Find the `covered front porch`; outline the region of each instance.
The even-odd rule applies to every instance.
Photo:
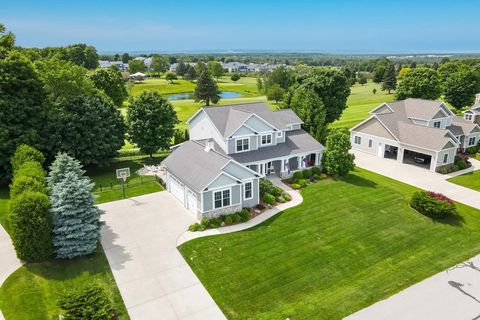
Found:
[[[302,170],[311,167],[315,166],[319,166],[321,161],[321,153],[307,153],[309,154],[294,155],[272,159],[265,160],[260,162],[246,164],[247,167],[256,172],[264,176],[274,175],[278,176],[283,179],[292,176],[293,172]]]

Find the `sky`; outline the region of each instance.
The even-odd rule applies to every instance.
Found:
[[[48,1],[0,0],[0,22],[16,35],[18,45],[29,47],[57,46],[78,43],[87,43],[95,46],[99,52],[194,52],[285,51],[338,53],[480,53],[480,39],[479,0],[457,0],[453,1],[409,0],[356,0],[318,1],[308,0],[247,0],[237,1],[145,0],[127,1],[118,0]]]

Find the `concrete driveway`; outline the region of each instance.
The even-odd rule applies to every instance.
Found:
[[[478,209],[480,209],[480,192],[451,183],[445,180],[452,176],[480,169],[480,162],[471,158],[472,167],[459,173],[448,175],[444,175],[429,171],[429,170],[412,165],[402,164],[390,159],[382,158],[356,150],[352,151],[355,155],[355,164],[359,167],[394,179],[417,187],[426,190],[439,192],[457,201]]]
[[[177,238],[187,229],[190,224],[196,221],[193,215],[178,202],[172,195],[165,191],[114,202],[103,204],[99,206],[106,213],[101,217],[105,222],[102,232],[102,244],[117,284],[132,320],[139,319],[143,320],[156,319],[225,319],[223,314],[180,254],[176,247]]]

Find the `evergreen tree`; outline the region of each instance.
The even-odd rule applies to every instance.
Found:
[[[53,242],[54,252],[57,258],[64,259],[69,259],[90,254],[96,250],[99,241],[101,225],[100,218],[101,210],[94,205],[95,199],[91,192],[93,184],[87,177],[79,176],[76,171],[65,172],[64,178],[55,184],[51,194],[52,205],[50,209],[53,220]]]
[[[195,102],[204,102],[208,107],[212,101],[215,105],[220,99],[220,92],[216,83],[206,69],[205,71],[201,73],[198,79],[197,84],[195,88],[194,95]]]
[[[78,160],[72,157],[65,153],[58,153],[54,161],[50,167],[50,170],[47,179],[48,186],[52,191],[57,183],[63,180],[68,172],[74,172],[78,177],[82,177],[85,173],[85,170],[83,170],[82,165]]]
[[[382,84],[382,90],[387,90],[389,95],[391,91],[391,90],[395,90],[397,82],[395,66],[392,64],[390,64],[385,71]]]
[[[345,176],[355,167],[354,160],[355,159],[354,155],[349,153],[351,146],[349,132],[345,129],[332,129],[327,137],[326,148],[322,158],[322,164],[328,174],[335,176]]]
[[[194,67],[192,66],[188,66],[186,71],[183,76],[184,79],[187,80],[193,81],[194,80],[197,78],[197,73]]]
[[[179,76],[184,76],[188,69],[188,66],[182,61],[180,61],[177,65],[176,70],[176,74]]]

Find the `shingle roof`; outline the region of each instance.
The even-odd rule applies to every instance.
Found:
[[[195,191],[200,192],[216,177],[221,173],[222,169],[231,159],[231,158],[215,150],[205,151],[205,145],[197,141],[190,140],[185,142],[174,150],[172,152],[162,163],[173,175],[177,177],[189,187]]]
[[[264,103],[250,103],[248,104],[241,104],[221,106],[216,106],[204,107],[203,109],[221,134],[225,137],[229,136],[237,129],[253,114],[255,114],[279,130],[286,129],[289,124],[298,123],[304,123],[293,111],[289,109],[273,111]]]
[[[424,119],[431,119],[438,113],[443,102],[439,101],[427,100],[423,99],[411,98],[407,99],[393,102],[386,103],[396,112],[402,112],[405,116],[409,118]]]
[[[308,152],[318,152],[324,149],[324,146],[312,137],[305,131],[301,129],[286,132],[286,138],[285,143],[280,143],[274,146],[268,147],[264,147],[258,150],[254,150],[230,155],[232,158],[241,163],[248,163],[286,156],[305,153]]]
[[[477,125],[477,124],[467,121],[460,117],[455,117],[452,122],[452,125],[447,127],[447,129],[451,131],[455,136],[464,135],[468,135]]]

